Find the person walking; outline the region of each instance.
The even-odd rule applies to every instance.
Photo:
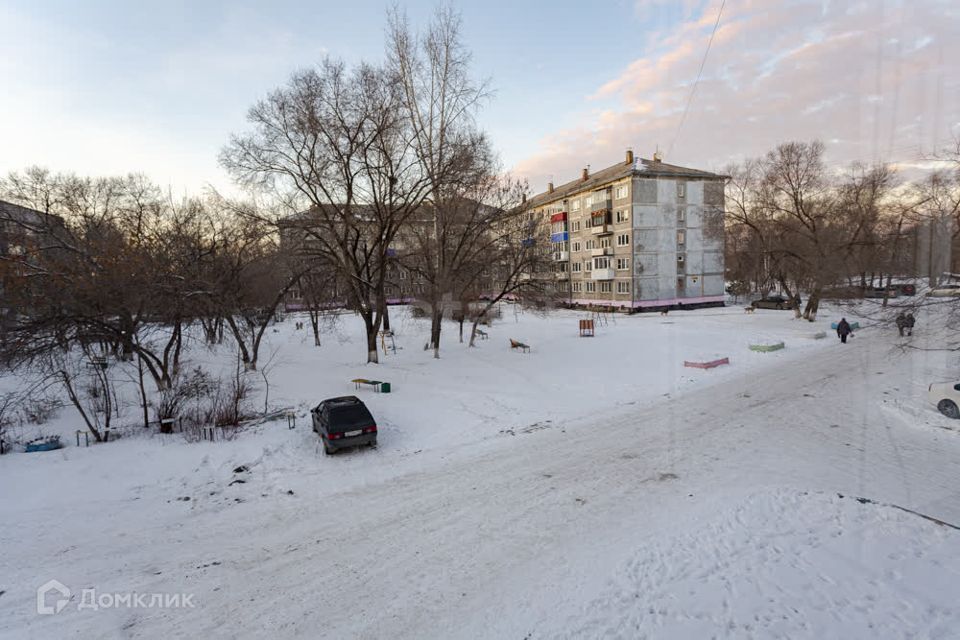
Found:
[[[837,333],[841,341],[844,345],[847,341],[847,337],[852,334],[852,329],[850,325],[845,318],[842,318],[837,327]]]
[[[899,332],[899,336],[903,337],[905,330],[907,326],[907,318],[905,312],[900,312],[896,318],[896,325]]]
[[[905,325],[908,336],[912,336],[912,332],[915,324],[915,319],[912,313],[907,313],[905,320]]]

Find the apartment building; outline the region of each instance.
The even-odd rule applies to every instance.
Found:
[[[43,246],[48,251],[52,251],[51,247],[65,242],[69,235],[62,217],[0,200],[0,259],[6,264],[0,272],[0,341],[11,325],[17,312],[22,310],[15,309],[5,294],[6,278],[20,271],[21,263],[30,263]]]
[[[724,249],[723,222],[725,177],[714,173],[666,164],[656,154],[652,160],[634,158],[633,151],[627,151],[624,162],[593,173],[585,168],[578,179],[559,186],[548,185],[547,191],[527,200],[527,210],[532,213],[539,229],[550,229],[548,238],[553,258],[557,295],[573,306],[624,311],[677,307],[722,306],[724,299]]]

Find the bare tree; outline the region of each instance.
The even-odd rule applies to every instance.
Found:
[[[475,263],[471,254],[472,243],[483,231],[480,227],[489,215],[475,194],[489,182],[495,170],[495,161],[485,136],[477,129],[474,114],[489,94],[488,83],[474,80],[470,70],[471,55],[462,40],[460,16],[448,7],[437,10],[425,31],[419,34],[412,31],[404,15],[397,8],[390,12],[388,19],[388,56],[391,72],[400,86],[400,103],[409,126],[416,158],[429,184],[428,201],[419,213],[419,223],[412,234],[415,240],[414,258],[406,263],[427,285],[426,298],[431,312],[431,333],[429,346],[439,358],[440,338],[445,306],[462,297],[463,288],[471,278],[463,273],[465,266]]]
[[[494,207],[497,216],[491,223],[484,244],[483,268],[477,270],[478,280],[471,285],[474,289],[483,292],[471,329],[469,346],[475,346],[478,325],[504,299],[545,308],[553,305],[557,293],[553,287],[553,265],[550,253],[537,244],[536,238],[543,235],[537,231],[536,221],[529,218],[524,196],[527,188],[525,184],[506,179],[501,181],[499,189],[495,192],[500,200],[500,206]]]
[[[350,72],[343,63],[329,59],[316,68],[295,73],[288,83],[251,108],[247,116],[253,131],[233,137],[221,154],[221,162],[239,181],[286,204],[292,214],[283,223],[288,227],[297,225],[317,257],[333,267],[344,290],[347,304],[362,316],[367,333],[367,362],[377,362],[377,336],[385,307],[384,292],[389,252],[399,229],[424,200],[429,186],[413,154],[409,128],[401,113],[397,83],[389,72],[363,63]]]
[[[823,160],[823,145],[818,142],[806,143],[792,142],[781,145],[761,158],[730,168],[727,195],[728,254],[739,278],[751,280],[761,289],[776,284],[789,296],[805,289],[809,295],[803,317],[813,322],[825,290],[854,273],[890,273],[891,259],[886,249],[889,196],[894,183],[892,171],[884,164],[868,167],[853,165],[845,177],[837,178],[828,171]]]
[[[34,168],[23,174],[13,174],[2,184],[2,193],[29,206],[38,192],[49,211],[37,221],[24,221],[21,216],[4,221],[24,227],[34,241],[0,260],[6,296],[20,310],[6,335],[5,354],[14,364],[42,356],[53,350],[96,344],[125,361],[139,355],[159,387],[169,385],[180,351],[183,290],[184,281],[160,240],[170,230],[159,190],[151,187],[142,177],[87,179],[70,176],[54,176]]]

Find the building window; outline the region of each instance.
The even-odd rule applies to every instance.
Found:
[[[677,183],[677,194],[678,198],[685,198],[685,182],[679,181]]]
[[[582,290],[582,283],[578,281],[572,283],[572,290],[575,292],[581,292]]]
[[[624,246],[629,246],[630,242],[630,238],[629,234],[621,234],[617,236],[617,246],[623,247]]]
[[[685,257],[682,255],[678,255],[677,260],[677,274],[681,274],[685,273]]]
[[[606,257],[598,257],[594,259],[594,265],[593,265],[595,269],[608,269],[610,266],[610,258]]]
[[[678,210],[677,216],[678,224],[685,224],[685,209],[682,207],[678,209]]]
[[[612,293],[612,283],[609,281],[604,281],[600,283],[600,291],[604,293]]]
[[[591,217],[587,217],[584,221],[584,228],[587,229],[591,228],[592,224],[592,219]]]
[[[681,277],[677,277],[677,289],[678,293],[683,292],[685,289],[685,279]]]
[[[572,250],[573,252],[577,252],[581,251],[581,243],[578,241],[576,241],[572,243]]]
[[[618,199],[627,198],[627,185],[621,185],[616,188],[615,194],[615,198]]]
[[[572,232],[576,232],[580,231],[580,221],[573,221],[571,227]]]
[[[588,281],[584,284],[586,284],[586,291],[592,293],[596,291],[596,283],[592,281]]]
[[[576,273],[580,273],[582,270],[582,263],[578,261],[572,263],[572,272]]]
[[[568,288],[568,284],[566,281],[562,281],[558,283],[559,287],[558,286],[559,291],[564,292],[566,292]]]
[[[592,260],[588,260],[586,261],[585,262],[585,271],[587,272],[591,272],[592,270],[592,264],[593,264]]]
[[[629,221],[629,216],[627,210],[618,210],[616,213],[616,222],[620,223]]]
[[[600,248],[609,248],[611,245],[611,240],[609,237],[605,237],[600,239]]]
[[[628,280],[618,280],[617,283],[617,293],[624,294],[630,294],[630,288],[631,282]]]
[[[685,244],[685,230],[678,230],[677,233],[677,241],[678,245],[682,245],[681,246]]]
[[[594,240],[591,239],[586,241],[586,250],[592,250],[594,247]]]
[[[629,258],[616,258],[616,269],[619,271],[625,271],[629,270]]]
[[[580,208],[581,204],[579,199],[578,199],[571,201],[571,207],[570,207],[572,212],[576,212],[580,211]]]

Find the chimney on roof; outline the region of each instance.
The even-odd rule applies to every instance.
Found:
[[[625,164],[630,165],[634,163],[634,154],[632,148],[628,148],[626,151],[626,155]]]
[[[662,157],[660,153],[659,148],[658,147],[653,156],[653,161],[658,163],[662,161]]]
[[[547,189],[547,193],[553,193],[554,190],[554,186],[553,182],[548,182]]]
[[[589,166],[584,168],[583,168],[581,177],[582,181],[586,181],[588,179],[589,175]]]
[[[522,203],[525,203],[526,201],[526,193],[522,193],[521,195]]]

